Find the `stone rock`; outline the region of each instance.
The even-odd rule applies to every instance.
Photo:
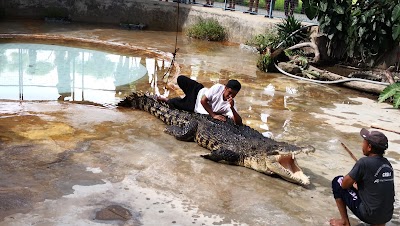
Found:
[[[129,210],[126,209],[118,205],[111,205],[107,207],[97,212],[96,211],[96,215],[95,219],[98,220],[119,220],[126,221],[130,219],[131,219],[132,215]]]
[[[241,50],[245,50],[253,53],[258,53],[258,51],[256,47],[251,46],[244,44],[240,44],[240,48]]]
[[[301,70],[299,66],[289,63],[285,62],[280,62],[279,64],[278,62],[278,67],[279,67],[283,70],[289,73],[294,75],[302,72],[301,71]]]

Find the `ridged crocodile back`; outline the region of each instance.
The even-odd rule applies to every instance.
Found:
[[[142,93],[136,93],[134,92],[119,103],[118,106],[129,107],[142,110],[148,112],[154,116],[161,120],[168,125],[185,126],[192,118],[192,114],[188,112],[182,111],[176,109],[172,109],[166,104],[162,102],[157,101],[154,97],[148,94]]]
[[[263,153],[268,155],[277,153],[277,151],[287,152],[299,150],[300,147],[284,142],[278,142],[272,139],[265,137],[258,131],[246,125],[235,125],[232,119],[229,119],[225,122],[213,119],[211,116],[188,112],[171,108],[163,102],[159,102],[150,95],[142,93],[133,93],[120,102],[120,106],[130,107],[146,111],[155,116],[171,127],[167,127],[167,132],[180,140],[195,140],[201,146],[213,151],[222,148],[231,150],[239,154],[248,155],[259,154]],[[195,125],[192,121],[196,121]],[[192,134],[187,134],[187,131]]]

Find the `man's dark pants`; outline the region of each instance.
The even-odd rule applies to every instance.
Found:
[[[179,97],[168,100],[168,104],[172,107],[178,109],[187,111],[192,112],[194,112],[194,110],[198,93],[204,86],[196,81],[193,80],[185,76],[180,75],[177,79],[178,86],[182,89],[185,94],[185,95],[184,99]]]
[[[360,213],[359,207],[361,203],[361,201],[357,190],[352,187],[349,189],[343,189],[341,186],[343,178],[343,176],[336,176],[332,181],[332,189],[334,198],[336,199],[341,198],[345,204],[353,213],[355,215],[360,219],[361,214]]]

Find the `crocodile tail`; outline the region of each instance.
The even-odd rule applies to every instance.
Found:
[[[185,126],[187,124],[189,116],[188,113],[182,112],[178,110],[171,109],[167,104],[158,101],[150,95],[140,92],[134,92],[128,96],[122,101],[118,104],[119,106],[130,107],[148,112],[149,113],[161,120],[166,124],[169,125]]]
[[[176,117],[173,113],[173,110],[169,108],[169,106],[156,100],[156,99],[151,96],[144,94],[140,99],[139,103],[138,108],[147,112],[148,112],[168,125],[177,125],[178,121],[177,123]]]
[[[134,106],[135,100],[136,98],[137,100],[137,94],[135,93],[130,94],[132,95],[127,96],[121,101],[116,105],[122,107],[126,107],[130,108],[128,107],[136,108],[136,106]]]

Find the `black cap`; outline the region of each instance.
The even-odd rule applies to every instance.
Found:
[[[388,140],[386,136],[382,133],[378,131],[368,131],[367,129],[363,128],[362,130],[361,128],[360,134],[362,137],[370,143],[377,146],[383,148],[385,151],[388,147]]]
[[[231,88],[231,89],[236,91],[239,92],[241,88],[241,85],[239,81],[235,80],[229,80],[226,85],[226,87]]]

